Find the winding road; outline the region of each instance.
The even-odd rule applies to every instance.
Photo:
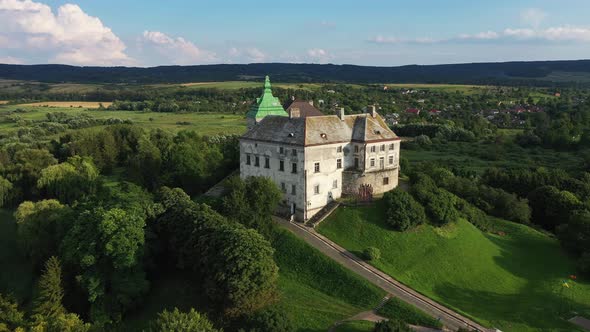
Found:
[[[403,301],[408,303],[437,318],[448,328],[454,330],[461,328],[485,332],[492,331],[494,329],[488,329],[450,309],[445,307],[438,303],[402,284],[388,275],[374,267],[368,264],[356,256],[327,238],[318,233],[312,228],[296,223],[292,223],[284,219],[273,217],[275,221],[329,257],[335,260],[347,268],[366,279],[370,282]]]

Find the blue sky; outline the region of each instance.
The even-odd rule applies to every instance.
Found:
[[[241,63],[262,62],[300,62],[375,65],[429,64],[494,61],[572,59],[590,58],[590,0],[528,1],[425,0],[421,1],[341,0],[258,1],[216,0],[122,1],[100,0],[57,1],[49,0],[0,0],[0,63],[62,63],[84,65],[122,65],[145,66],[172,64]]]

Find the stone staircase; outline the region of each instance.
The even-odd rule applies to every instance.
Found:
[[[318,225],[336,209],[340,204],[339,202],[335,201],[331,201],[319,211],[311,218],[305,223],[308,226],[314,228]]]

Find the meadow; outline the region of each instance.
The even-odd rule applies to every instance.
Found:
[[[102,119],[117,118],[123,120],[130,120],[135,124],[139,125],[146,128],[159,128],[172,131],[187,130],[194,130],[203,135],[216,135],[243,134],[246,130],[246,121],[243,115],[220,113],[213,114],[209,113],[172,113],[152,112],[130,111],[115,111],[81,108],[59,107],[37,107],[17,105],[0,106],[0,117],[10,114],[17,109],[24,110],[17,115],[24,120],[39,121],[47,120],[47,113],[53,113],[62,112],[73,115],[84,114],[97,119]],[[17,130],[19,127],[18,123],[7,121],[0,121],[0,129],[5,130]]]
[[[381,259],[370,263],[405,284],[427,296],[466,315],[487,326],[499,328],[504,331],[576,331],[575,327],[566,321],[577,313],[588,316],[590,312],[590,284],[586,281],[571,282],[572,288],[563,288],[562,281],[575,272],[574,261],[564,253],[555,239],[530,227],[497,219],[498,234],[483,233],[466,221],[460,220],[443,228],[422,225],[416,229],[402,233],[393,231],[385,224],[383,212],[375,206],[362,207],[341,207],[319,226],[318,231],[352,252],[358,253],[370,245],[379,248],[382,254]]]
[[[113,102],[98,102],[76,101],[47,101],[43,102],[29,103],[23,104],[19,104],[19,107],[27,107],[31,106],[44,107],[55,108],[53,107],[62,108],[86,108],[95,109],[99,108],[101,104],[106,108],[110,106]]]

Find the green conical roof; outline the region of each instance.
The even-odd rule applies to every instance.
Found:
[[[268,115],[288,116],[287,112],[285,111],[280,102],[277,98],[273,96],[269,76],[266,76],[264,86],[264,91],[261,97],[256,99],[256,103],[247,114],[247,117],[251,118],[255,118],[257,121]]]

